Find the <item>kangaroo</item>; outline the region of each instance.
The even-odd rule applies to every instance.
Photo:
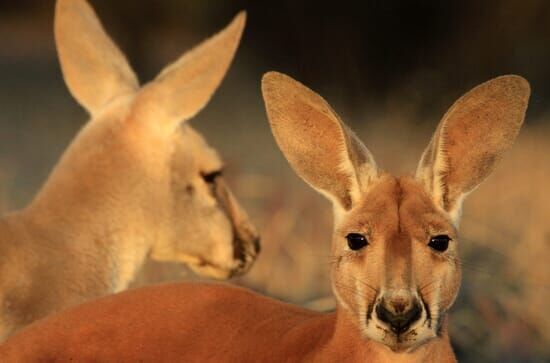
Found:
[[[456,362],[447,331],[448,311],[458,293],[461,277],[458,249],[460,244],[457,231],[463,199],[488,176],[505,151],[511,147],[523,123],[530,91],[528,82],[519,76],[503,76],[484,83],[464,95],[445,113],[413,176],[396,177],[382,171],[367,148],[320,96],[286,75],[270,72],[263,77],[262,86],[268,117],[277,143],[297,174],[332,201],[335,219],[332,246],[331,282],[337,305],[335,313],[318,313],[273,300],[241,288],[208,284],[178,284],[150,287],[106,297],[43,320],[23,331],[0,347],[0,357],[4,362],[67,361],[75,359],[115,362],[121,361],[254,362]]]
[[[140,88],[135,75],[123,55],[104,31],[92,8],[83,0],[58,0],[55,11],[55,39],[66,84],[74,97],[90,114],[90,119],[65,152],[40,191],[28,206],[0,218],[0,340],[29,323],[50,313],[93,298],[126,289],[148,256],[156,260],[184,263],[200,275],[222,279],[247,272],[258,253],[258,234],[226,184],[222,174],[223,164],[216,151],[209,146],[198,132],[182,122],[190,119],[205,106],[225,75],[238,45],[245,23],[245,14],[241,13],[222,31],[185,54],[162,71],[157,78]]]

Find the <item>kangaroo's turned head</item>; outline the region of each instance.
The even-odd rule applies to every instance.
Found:
[[[216,152],[186,123],[206,105],[226,74],[239,43],[245,23],[245,13],[239,13],[225,29],[200,44],[167,67],[153,80],[141,87],[126,59],[106,33],[90,5],[85,0],[57,0],[54,25],[55,39],[64,79],[72,95],[90,113],[90,119],[72,142],[33,201],[23,210],[0,218],[0,340],[26,324],[60,309],[127,288],[148,256],[158,260],[184,263],[203,276],[225,279],[246,272],[254,261],[259,248],[257,232],[224,181],[222,161]]]
[[[258,253],[258,234],[225,182],[222,173],[223,165],[219,156],[191,126],[182,123],[192,118],[206,105],[226,74],[239,43],[245,23],[245,12],[239,13],[226,28],[189,51],[162,71],[156,78],[142,87],[124,56],[106,33],[90,5],[85,0],[59,0],[56,5],[55,22],[55,38],[64,79],[73,96],[92,115],[90,120],[67,150],[46,184],[29,208],[40,225],[54,225],[60,219],[70,219],[72,227],[60,228],[62,233],[80,235],[91,229],[101,230],[111,253],[122,256],[115,264],[119,287],[126,285],[141,260],[147,256],[163,261],[183,262],[202,276],[225,278],[246,272]]]
[[[168,198],[171,202],[167,229],[170,233],[165,240],[161,240],[152,248],[152,258],[162,261],[178,261],[186,263],[190,268],[200,275],[224,279],[245,273],[251,267],[259,250],[259,236],[247,215],[233,195],[223,176],[223,163],[215,150],[209,147],[200,134],[190,127],[182,127],[173,141],[175,148],[171,162],[170,194]]]
[[[279,146],[298,175],[333,202],[335,221],[332,246],[333,263],[331,269],[332,285],[339,309],[354,322],[363,336],[381,343],[395,351],[409,351],[439,335],[444,327],[446,314],[457,296],[461,277],[457,230],[463,199],[487,177],[503,153],[511,147],[522,125],[530,92],[528,83],[520,76],[503,76],[484,83],[464,95],[444,115],[413,176],[395,177],[380,170],[366,147],[321,97],[303,85],[283,74],[271,72],[264,76],[262,86],[267,111],[273,132]]]

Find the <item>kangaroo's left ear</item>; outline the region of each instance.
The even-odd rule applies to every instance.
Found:
[[[167,130],[174,130],[180,123],[193,117],[206,105],[222,81],[234,56],[243,32],[246,20],[246,13],[242,10],[226,28],[189,51],[176,61],[165,68],[156,78],[142,89],[135,101],[134,105],[137,117],[143,122],[152,122]]]
[[[476,87],[456,101],[443,117],[430,143],[423,154],[416,173],[416,178],[422,182],[436,204],[448,212],[456,224],[459,218],[463,198],[480,184],[492,171],[496,163],[513,144],[524,120],[530,93],[529,83],[522,77],[510,75],[496,78]]]

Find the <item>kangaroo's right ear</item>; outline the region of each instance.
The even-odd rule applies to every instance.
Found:
[[[335,203],[345,210],[349,210],[361,195],[377,176],[376,163],[368,150],[348,127],[341,120],[324,99],[304,85],[281,73],[269,72],[262,77],[262,90],[268,116],[274,136],[281,150],[297,174],[314,188],[327,196]]]
[[[226,28],[187,52],[176,61],[168,66],[151,82],[145,86],[136,99],[134,108],[137,118],[144,122],[154,122],[164,129],[173,131],[180,123],[193,117],[206,105],[222,81],[234,56],[243,32],[246,20],[246,13],[243,11],[238,14]]]
[[[137,91],[139,82],[124,56],[105,32],[94,11],[85,0],[58,0],[56,5],[54,27],[56,44],[65,81],[69,89],[78,102],[92,115],[110,101],[118,96]]]

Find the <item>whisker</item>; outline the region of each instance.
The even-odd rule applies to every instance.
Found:
[[[432,285],[436,282],[436,280],[432,280],[432,281],[427,283],[420,287],[419,288],[418,290],[421,292],[422,292],[428,287]]]
[[[361,292],[357,289],[355,287],[351,286],[341,283],[337,282],[333,282],[334,286],[338,287],[352,293],[357,294],[361,294]]]
[[[374,287],[366,282],[358,278],[354,277],[355,281],[356,281],[375,292],[377,295],[379,291]]]

